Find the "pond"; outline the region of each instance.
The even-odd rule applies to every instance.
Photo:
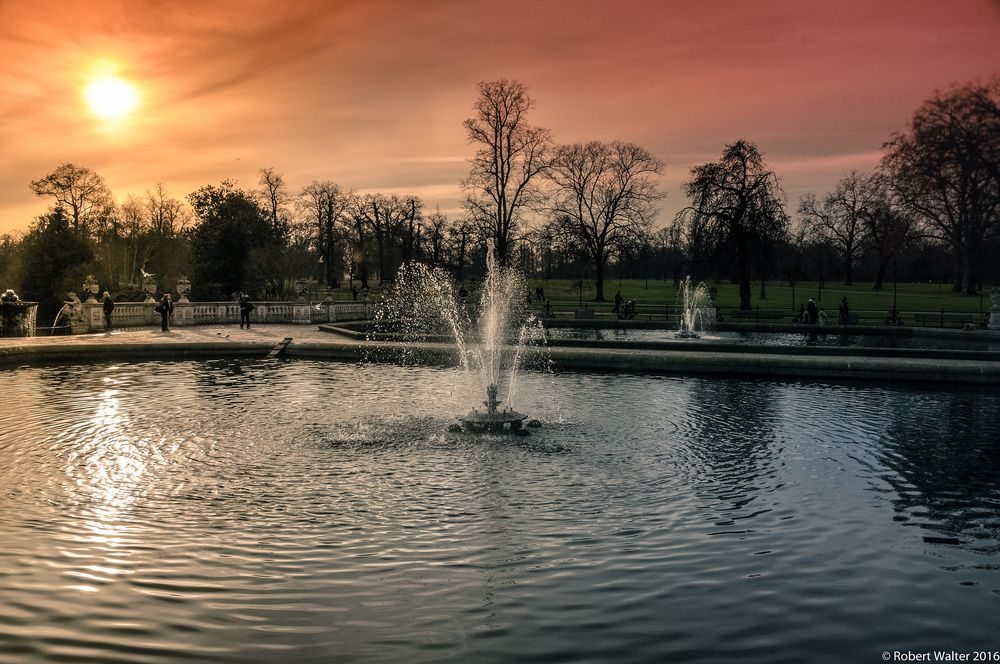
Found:
[[[0,415],[0,578],[0,660],[24,662],[293,662],[370,661],[442,662],[879,661],[881,651],[993,648],[1000,595],[1000,441],[995,434],[1000,392],[648,376],[523,373],[515,406],[545,424],[526,438],[446,433],[469,400],[456,370],[298,361],[222,360],[23,368],[2,372],[6,407]]]

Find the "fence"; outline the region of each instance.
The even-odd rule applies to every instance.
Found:
[[[251,314],[251,323],[314,324],[366,319],[371,317],[373,306],[371,302],[338,302],[326,301],[314,304],[305,301],[287,302],[264,302],[254,302],[255,309]],[[238,323],[240,318],[239,304],[235,302],[176,302],[171,320],[171,326],[183,326]],[[118,302],[112,314],[112,328],[132,328],[159,325],[162,317],[154,310],[156,302]],[[71,330],[73,334],[106,330],[102,303],[91,304],[81,303],[71,321]]]

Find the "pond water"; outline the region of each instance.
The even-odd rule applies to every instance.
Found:
[[[966,339],[952,337],[938,338],[932,336],[836,334],[810,332],[792,333],[719,331],[713,330],[702,333],[698,339],[681,338],[675,330],[630,328],[608,328],[559,327],[545,329],[546,337],[553,340],[566,339],[576,340],[692,344],[718,343],[787,346],[839,346],[873,348],[900,348],[989,351],[1000,352],[1000,340]]]
[[[0,415],[0,661],[35,662],[444,662],[877,661],[885,650],[995,649],[1000,589],[1000,393],[647,376],[525,373],[515,406],[546,424],[527,438],[477,437],[444,432],[469,402],[455,370],[297,361],[231,360],[22,368],[1,373],[5,406]]]

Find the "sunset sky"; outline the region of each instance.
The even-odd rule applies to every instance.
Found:
[[[178,199],[198,187],[231,178],[253,189],[260,167],[273,166],[296,192],[313,180],[332,180],[360,192],[414,193],[451,216],[460,214],[460,184],[472,152],[460,123],[470,115],[478,81],[503,77],[521,79],[537,102],[532,123],[550,128],[559,142],[622,139],[644,146],[666,162],[662,224],[685,202],[679,188],[691,166],[719,157],[723,144],[743,137],[757,142],[783,181],[792,211],[801,193],[828,191],[850,169],[867,170],[877,163],[880,146],[937,87],[1000,75],[1000,2],[986,0],[870,1],[572,0],[483,2],[479,0],[165,2],[0,0],[0,233],[22,231],[50,204],[33,196],[28,185],[68,160],[101,173],[119,200],[162,183]],[[94,80],[110,74],[134,86],[136,109],[115,120],[98,117],[88,106],[85,90]]]

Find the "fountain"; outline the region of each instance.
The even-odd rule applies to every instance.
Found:
[[[694,285],[689,274],[678,288],[678,300],[681,307],[679,337],[684,338],[699,338],[704,330],[710,300],[704,284],[700,283]]]
[[[37,302],[24,302],[12,289],[8,289],[0,295],[0,337],[29,336],[34,336],[36,328]]]
[[[520,427],[526,416],[510,408],[500,409],[501,401],[497,399],[498,388],[496,384],[492,384],[487,387],[487,400],[482,403],[488,408],[484,412],[474,408],[466,415],[457,417],[461,423],[461,428],[468,432],[479,433],[485,432],[494,433],[500,433],[506,431],[521,435],[528,433]]]
[[[529,350],[536,348],[531,342],[545,339],[541,322],[526,309],[522,295],[526,292],[523,278],[516,270],[499,266],[490,249],[487,254],[487,274],[480,291],[478,303],[471,301],[463,288],[457,288],[450,275],[442,270],[415,263],[405,265],[397,277],[396,285],[376,315],[375,328],[380,332],[390,331],[394,339],[411,342],[448,341],[454,343],[458,351],[459,362],[469,395],[486,395],[485,410],[480,410],[476,402],[468,413],[457,418],[462,423],[449,428],[454,431],[527,434],[521,425],[527,417],[514,409],[518,370]],[[419,353],[421,345],[404,345],[404,352]],[[530,420],[529,426],[540,425],[536,420]]]

